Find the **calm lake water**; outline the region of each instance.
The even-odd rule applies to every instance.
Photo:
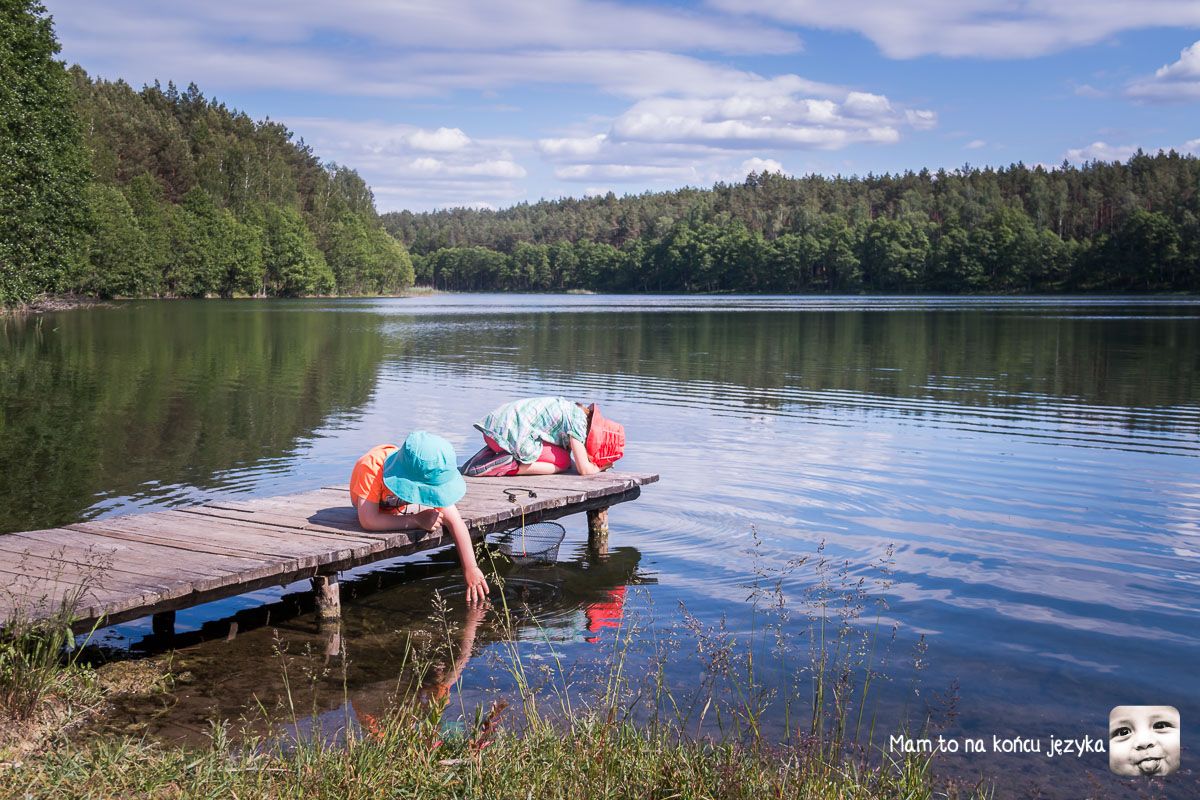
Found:
[[[433,588],[445,593],[458,642],[470,630],[474,656],[462,668],[451,706],[466,708],[512,689],[511,653],[582,695],[598,682],[625,632],[637,630],[626,659],[633,680],[658,669],[679,702],[723,678],[710,662],[723,643],[735,641],[734,674],[755,651],[755,677],[773,692],[763,722],[782,738],[808,695],[814,615],[849,621],[849,647],[866,643],[875,679],[866,706],[888,733],[903,719],[919,727],[928,709],[945,738],[1037,739],[1044,753],[943,755],[936,762],[946,774],[1005,776],[997,796],[1081,797],[1085,788],[1120,798],[1147,786],[1168,796],[1196,797],[1200,704],[1200,301],[1174,299],[1089,298],[1005,299],[442,295],[418,299],[132,303],[0,322],[0,531],[31,529],[224,497],[243,499],[345,483],[353,460],[370,447],[423,427],[447,437],[464,460],[481,445],[470,424],[506,399],[551,393],[598,403],[627,429],[630,446],[619,468],[662,474],[640,499],[612,510],[611,554],[603,559],[588,555],[583,518],[565,520],[568,535],[555,566],[507,571],[520,622],[515,631],[464,616],[452,552],[414,557],[355,575],[344,628],[345,658],[301,726],[378,711],[394,688],[405,641],[446,639],[444,626],[429,620]],[[272,708],[282,694],[281,666],[324,647],[297,585],[180,612],[175,670],[186,675],[166,698],[122,708],[115,724],[170,737],[196,735],[211,717],[236,717],[258,701]],[[1108,709],[1119,704],[1170,704],[1183,714],[1184,770],[1160,786],[1112,778],[1104,755],[1046,757],[1048,738],[1105,738]],[[137,652],[155,649],[147,621],[104,630],[103,645]]]

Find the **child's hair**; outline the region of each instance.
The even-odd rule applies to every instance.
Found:
[[[584,411],[587,422],[587,430],[590,431],[593,417],[594,404],[584,404],[576,401],[576,405]]]

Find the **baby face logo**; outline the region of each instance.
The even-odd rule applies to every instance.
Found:
[[[1176,708],[1168,706],[1117,706],[1111,710],[1109,718],[1109,763],[1111,772],[1127,776],[1166,776],[1178,769],[1180,762],[1180,714]]]

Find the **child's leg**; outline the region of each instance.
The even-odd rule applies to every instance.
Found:
[[[511,455],[494,447],[490,440],[488,444],[464,463],[461,469],[462,474],[470,477],[495,476],[511,474],[516,471],[512,468],[515,463]]]
[[[548,475],[557,473],[563,471],[552,463],[540,461],[536,461],[529,464],[520,464],[516,475]]]
[[[545,475],[554,474],[565,471],[571,464],[570,453],[563,448],[552,444],[543,444],[542,450],[537,461],[530,464],[521,464],[516,475]]]

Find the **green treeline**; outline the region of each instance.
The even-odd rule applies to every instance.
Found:
[[[412,265],[406,250],[382,228],[370,189],[354,170],[321,161],[283,125],[269,120],[258,122],[203,95],[193,83],[185,92],[156,84],[136,91],[125,83],[90,78],[78,65],[69,70],[53,58],[59,50],[46,9],[32,0],[0,0],[0,255],[0,305],[26,302],[43,293],[73,292],[96,296],[190,297],[248,295],[356,294],[394,292],[412,286]]]
[[[1200,288],[1200,159],[1171,152],[1150,156],[1139,152],[1125,164],[1094,162],[1083,167],[972,169],[849,178],[787,177],[777,174],[751,174],[744,183],[635,196],[546,201],[498,211],[458,209],[419,214],[405,212],[383,215],[384,224],[413,252],[417,282],[451,290],[589,290],[643,292],[931,292],[1194,291]]]

